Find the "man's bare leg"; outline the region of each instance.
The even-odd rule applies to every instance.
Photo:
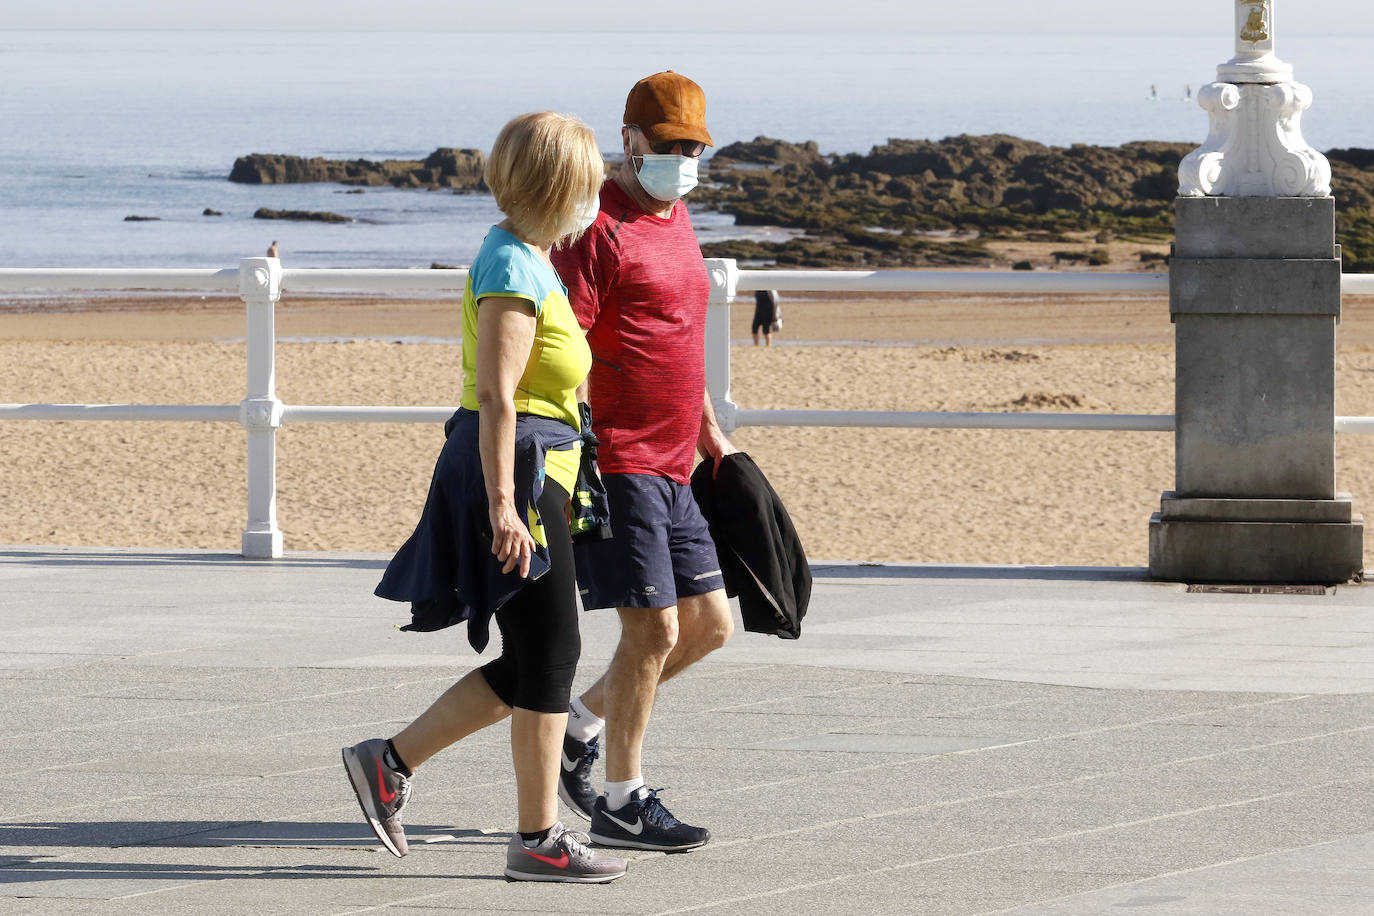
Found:
[[[601,710],[587,707],[606,721],[605,737],[606,779],[612,783],[638,778],[641,773],[641,746],[656,696],[657,686],[665,664],[678,641],[678,608],[674,606],[666,608],[618,608],[622,626],[621,637],[608,669],[598,683],[601,689]]]
[[[710,841],[710,830],[674,819],[654,792],[645,789],[642,774],[642,746],[659,684],[670,659],[682,644],[683,623],[688,617],[695,647],[681,650],[677,672],[710,650],[707,645],[722,638],[721,628],[714,619],[721,605],[729,612],[722,593],[720,602],[683,599],[676,607],[661,609],[620,608],[623,634],[603,682],[605,703],[606,793],[593,804],[591,839],[606,845],[672,851],[691,849]]]
[[[727,597],[723,588],[705,594],[680,597],[678,605],[678,617],[679,633],[677,643],[667,660],[660,675],[659,685],[665,682],[714,651],[725,646],[734,632],[734,623]]]
[[[706,594],[682,597],[677,605],[678,637],[661,670],[657,683],[661,684],[727,643],[733,632],[734,625],[726,594],[722,588]],[[605,718],[606,700],[605,691],[608,671],[581,695],[581,702],[598,718]]]

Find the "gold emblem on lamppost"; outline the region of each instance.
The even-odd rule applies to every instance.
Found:
[[[1253,44],[1269,40],[1268,0],[1238,0],[1243,5],[1251,7],[1247,19],[1240,32],[1240,38]]]

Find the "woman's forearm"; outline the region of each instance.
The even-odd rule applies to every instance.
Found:
[[[488,502],[492,507],[505,504],[514,505],[514,457],[516,422],[516,411],[512,401],[496,399],[491,402],[483,404],[479,412],[479,447],[480,459]]]
[[[514,507],[514,453],[517,417],[514,402],[514,395],[530,354],[534,337],[535,319],[528,301],[503,297],[491,297],[481,300],[478,318],[476,373],[474,392],[479,407],[479,454],[489,506],[493,510],[503,506]]]

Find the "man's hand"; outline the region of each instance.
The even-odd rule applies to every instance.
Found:
[[[724,456],[738,452],[725,435],[714,422],[710,423],[703,422],[703,426],[698,442],[698,449],[704,457],[713,459],[713,480],[718,473],[721,460]]]

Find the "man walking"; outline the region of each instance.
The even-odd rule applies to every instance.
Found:
[[[716,460],[735,451],[719,428],[704,381],[704,330],[710,283],[682,196],[696,186],[699,157],[713,141],[705,125],[703,92],[695,82],[668,70],[638,81],[628,95],[622,129],[625,162],[601,188],[599,213],[592,227],[571,247],[552,254],[593,355],[588,392],[612,521],[613,539],[577,546],[578,580],[586,609],[616,607],[623,629],[608,671],[571,705],[560,786],[562,800],[591,822],[591,839],[609,846],[673,851],[695,848],[710,840],[709,830],[680,822],[643,782],[640,751],[659,685],[726,643],[734,629],[715,548],[688,485],[697,450]],[[598,796],[590,781],[591,764],[601,752],[603,724],[606,765],[605,793]]]

